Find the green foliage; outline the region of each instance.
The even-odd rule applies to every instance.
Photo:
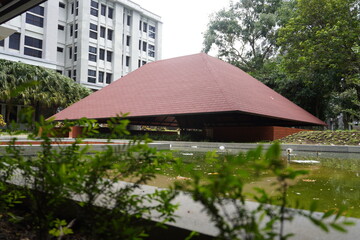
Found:
[[[17,166],[12,156],[19,158],[21,157],[21,150],[15,146],[15,139],[13,139],[10,144],[6,149],[5,155],[1,156],[0,169],[0,218],[7,215],[13,218],[15,218],[11,211],[11,208],[18,204],[22,202],[24,195],[20,190],[8,183],[8,181],[12,178],[13,174],[16,174],[16,170]]]
[[[283,21],[282,17],[285,15],[279,15],[283,2],[280,0],[240,0],[230,4],[229,9],[224,9],[219,11],[212,17],[208,25],[208,28],[204,35],[204,52],[209,52],[213,46],[216,46],[219,57],[241,68],[245,71],[255,72],[262,68],[265,61],[273,56],[276,52],[276,38],[278,25]]]
[[[57,217],[58,213],[64,204],[74,197],[78,200],[75,213],[76,220],[80,225],[82,232],[91,239],[142,239],[151,225],[142,223],[147,219],[156,214],[163,222],[174,221],[173,213],[177,207],[170,203],[176,193],[169,190],[142,193],[141,185],[154,178],[155,169],[163,167],[169,156],[158,152],[147,145],[148,140],[131,142],[128,146],[113,147],[109,145],[102,151],[93,153],[88,146],[81,146],[82,139],[76,139],[70,146],[64,145],[53,145],[53,139],[48,136],[53,136],[60,131],[55,129],[57,123],[40,117],[39,121],[34,123],[32,119],[32,112],[28,111],[23,118],[33,126],[33,133],[28,138],[41,142],[41,151],[34,157],[29,159],[22,156],[20,147],[15,145],[15,139],[7,148],[6,153],[2,158],[2,163],[7,166],[4,176],[18,183],[29,204],[30,215],[28,220],[37,231],[37,239],[49,239],[49,234],[60,237],[71,233],[71,227]],[[94,120],[82,119],[72,122],[65,121],[61,125],[61,131],[67,132],[71,126],[79,125],[84,127],[83,137],[97,133],[98,124]],[[122,119],[112,119],[108,122],[113,126],[113,131],[119,134],[126,134],[126,126],[129,121]],[[126,184],[120,180],[133,180],[133,184]]]
[[[360,103],[356,88],[355,87],[351,87],[349,86],[348,88],[344,88],[342,92],[338,91],[332,93],[330,97],[329,104],[326,114],[330,117],[335,119],[341,114],[343,114],[343,117],[345,124],[353,121],[356,120],[360,119],[360,112],[358,111],[360,108]],[[344,127],[347,129],[347,126]]]
[[[304,106],[319,117],[324,117],[325,112],[329,107],[327,104],[333,93],[336,97],[353,88],[357,93],[351,95],[350,101],[359,101],[359,53],[357,50],[359,41],[358,37],[360,32],[359,12],[358,0],[298,0],[296,6],[294,13],[291,19],[280,29],[279,34],[278,42],[281,46],[283,56],[283,64],[286,70],[288,76],[287,83],[291,89],[294,85],[294,83],[308,91],[293,94],[298,94],[300,105]],[[359,106],[350,106],[344,103],[338,100],[337,105],[344,109],[358,109]],[[301,89],[296,86],[296,90]]]
[[[293,134],[282,139],[281,140],[282,143],[286,143],[307,144],[318,144],[331,145],[329,144],[338,145],[352,145],[359,146],[360,142],[360,131],[343,131],[337,130],[339,131],[304,131],[297,133]]]
[[[49,232],[49,234],[53,236],[58,237],[58,239],[61,239],[61,237],[71,234],[73,234],[73,231],[69,226],[65,220],[55,219],[53,222],[53,227]]]
[[[4,182],[0,182],[0,218],[3,218],[4,216],[8,216],[11,218],[16,219],[15,215],[11,212],[12,208],[19,204],[21,204],[23,199],[25,198],[23,194],[19,190],[8,184]]]
[[[286,163],[280,158],[281,152],[280,148],[278,144],[273,144],[264,154],[261,146],[246,153],[242,153],[237,156],[228,156],[224,162],[217,161],[217,155],[214,153],[208,155],[208,164],[213,166],[216,174],[208,175],[203,175],[191,167],[187,170],[191,173],[192,180],[184,184],[178,184],[177,188],[189,190],[194,199],[202,204],[204,209],[209,215],[219,231],[218,239],[287,239],[292,237],[292,234],[285,234],[284,227],[285,222],[291,221],[295,217],[300,215],[304,216],[322,229],[327,231],[331,228],[344,232],[347,221],[337,221],[343,212],[341,211],[330,210],[320,217],[315,215],[316,203],[312,204],[310,212],[288,208],[287,193],[290,181],[293,181],[297,177],[308,173],[303,170],[296,170],[286,167]],[[269,194],[266,190],[257,188],[257,192],[253,197],[257,202],[257,204],[251,204],[245,200],[249,195],[243,191],[244,185],[250,177],[259,176],[262,172],[270,170],[275,175],[277,180],[274,186],[276,193]],[[179,163],[178,168],[184,167]]]
[[[6,126],[6,122],[4,120],[2,115],[0,113],[0,127],[5,127]]]
[[[9,123],[10,109],[13,105],[22,105],[31,106],[36,109],[37,119],[42,113],[46,118],[57,112],[57,108],[64,108],[72,104],[90,94],[90,90],[76,83],[71,79],[51,70],[36,66],[0,59],[0,102],[5,102],[7,109],[5,119]]]

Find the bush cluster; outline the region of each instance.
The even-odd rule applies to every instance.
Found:
[[[147,235],[147,231],[150,224],[145,225],[144,220],[154,216],[165,222],[174,220],[173,214],[177,206],[170,203],[174,196],[174,192],[167,190],[162,190],[141,194],[137,193],[143,184],[155,177],[156,169],[161,168],[167,157],[147,145],[147,141],[135,141],[124,147],[107,147],[102,151],[92,153],[89,147],[80,145],[82,139],[77,139],[70,146],[54,145],[53,140],[48,136],[53,136],[56,123],[42,119],[38,122],[32,122],[35,134],[29,136],[30,138],[41,142],[41,150],[35,157],[27,158],[21,154],[22,148],[16,145],[15,139],[8,145],[1,159],[0,169],[1,173],[0,191],[1,215],[11,215],[10,208],[15,204],[21,202],[26,203],[29,212],[28,219],[36,233],[36,240],[50,239],[51,235],[60,238],[73,232],[73,228],[77,229],[89,239],[141,239]],[[84,119],[74,122],[66,122],[62,124],[62,131],[68,131],[73,124],[85,126],[84,136],[95,133],[97,126],[96,122]],[[127,120],[112,120],[113,133],[126,133]],[[64,206],[73,208],[69,218],[65,216]],[[125,183],[120,180],[133,178],[133,183]],[[63,214],[64,218],[58,219]],[[28,114],[30,120],[32,114]]]

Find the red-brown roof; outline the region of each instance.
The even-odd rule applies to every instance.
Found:
[[[163,116],[175,116],[180,115],[231,112],[236,112],[295,122],[306,123],[310,125],[325,125],[323,122],[238,68],[204,53],[174,58],[149,63],[121,78],[101,90],[96,92],[54,115],[56,120],[73,119],[84,117],[92,119],[102,119],[116,116],[121,113],[130,113],[130,117]]]

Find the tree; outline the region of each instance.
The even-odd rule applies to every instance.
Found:
[[[288,77],[284,84],[293,90],[294,94],[298,96],[300,105],[306,106],[308,110],[317,116],[323,118],[327,110],[329,111],[329,101],[334,95],[338,95],[353,88],[357,93],[351,95],[357,98],[351,100],[354,104],[359,101],[360,94],[359,75],[359,61],[360,57],[358,49],[360,32],[359,9],[359,0],[298,0],[296,6],[293,17],[280,29],[278,41],[281,47],[281,52],[283,55],[283,66]],[[295,85],[304,89],[294,88]],[[352,111],[345,111],[346,115]],[[355,112],[358,112],[358,105],[357,108]]]
[[[262,69],[265,61],[275,55],[277,50],[276,43],[276,38],[278,26],[281,25],[286,17],[283,6],[288,3],[281,0],[241,0],[235,3],[231,3],[228,10],[224,9],[216,13],[211,19],[208,25],[208,28],[204,35],[204,52],[208,53],[214,45],[217,47],[218,57],[240,68],[249,73],[255,73]]]
[[[10,111],[13,105],[23,105],[32,106],[36,111],[35,119],[37,119],[41,115],[48,117],[56,113],[57,109],[66,107],[90,94],[90,90],[74,82],[73,80],[51,70],[36,66],[28,65],[23,63],[4,60],[0,60],[0,102],[5,102],[7,110],[5,118],[6,122],[10,122]]]

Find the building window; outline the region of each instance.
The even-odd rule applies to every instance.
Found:
[[[112,78],[112,74],[110,73],[106,73],[106,83],[109,84],[111,83]]]
[[[97,48],[95,47],[89,46],[89,61],[91,61],[96,62],[97,60]]]
[[[138,67],[140,67],[146,64],[148,62],[144,61],[141,61],[139,58],[138,63]]]
[[[74,37],[77,38],[78,36],[78,25],[76,22],[75,26]]]
[[[99,49],[99,59],[101,60],[105,60],[105,49]]]
[[[156,28],[153,26],[149,25],[149,37],[155,39],[155,34],[156,36],[155,31],[156,33]]]
[[[98,10],[97,10],[93,8],[92,9],[91,7],[90,14],[97,17],[98,15]]]
[[[89,53],[97,54],[97,48],[92,46],[89,46]]]
[[[130,42],[131,38],[130,36],[126,36],[126,46],[130,46]]]
[[[79,3],[77,0],[76,3],[75,15],[78,16],[79,8]]]
[[[99,83],[103,83],[104,81],[104,72],[103,71],[99,71],[98,74],[98,81]]]
[[[77,69],[73,70],[73,80],[76,81],[76,70]]]
[[[97,71],[93,70],[88,69],[88,82],[92,83],[96,83],[96,72]]]
[[[34,25],[34,26],[43,27],[43,17],[36,16],[32,14],[28,13],[26,13],[26,23]]]
[[[43,27],[44,18],[43,20],[44,12],[44,7],[40,6],[37,6],[29,10],[28,11],[26,14],[26,23],[28,23],[39,27]]]
[[[98,2],[92,0],[91,3],[91,5],[90,14],[94,16],[98,17],[98,4],[99,6]]]
[[[130,56],[126,56],[126,66],[129,67],[130,65]]]
[[[142,28],[142,21],[140,19],[139,25],[139,29],[141,32]]]
[[[59,6],[60,8],[64,8],[65,10],[65,4],[60,2],[59,1]]]
[[[24,48],[24,54],[30,56],[36,57],[38,58],[42,58],[42,42],[44,42],[40,39],[35,38],[27,36],[25,36],[25,44],[23,45],[27,46]]]
[[[62,74],[62,70],[56,70],[57,73]]]
[[[101,14],[102,16],[106,16],[106,5],[101,4]]]
[[[97,31],[98,30],[98,26],[96,24],[90,23],[90,30]]]
[[[106,30],[106,28],[102,26],[100,26],[100,36],[101,38],[105,38]]]
[[[109,29],[108,28],[107,38],[108,40],[112,40],[113,38],[113,30]]]
[[[97,39],[97,32],[98,26],[94,24],[90,23],[90,35],[89,33],[90,38]]]
[[[24,55],[33,56],[33,57],[42,58],[42,51],[38,50],[32,48],[24,47]]]
[[[58,30],[64,31],[64,26],[62,25],[58,25]]]
[[[149,51],[148,49],[148,55],[151,57],[155,57],[155,46],[151,44],[149,44],[148,47]]]
[[[20,48],[20,33],[16,33],[12,34],[9,38],[9,48],[12,49],[19,50]]]
[[[145,51],[146,53],[147,49],[147,42],[142,42],[143,48],[142,46],[143,51]]]
[[[74,14],[74,3],[71,3],[71,14]]]
[[[40,6],[36,6],[31,9],[27,11],[30,11],[28,12],[34,13],[41,16],[44,16],[44,7]]]
[[[142,47],[141,41],[140,39],[139,42],[139,50],[141,50],[141,45]]]
[[[98,9],[98,4],[99,6],[98,2],[91,0],[91,7],[96,8],[94,9]]]
[[[68,77],[71,78],[71,70],[66,71],[68,72]]]
[[[4,40],[0,40],[0,46],[4,47]]]
[[[59,47],[57,47],[57,52],[59,52],[63,53],[63,48]]]
[[[74,61],[77,61],[77,46],[75,46],[74,49]]]
[[[131,16],[129,15],[127,15],[127,25],[130,26],[131,24]]]
[[[143,32],[147,32],[147,23],[144,22],[143,25]]]
[[[110,51],[105,52],[107,53],[107,60],[108,62],[112,62],[112,52]]]
[[[73,24],[70,24],[70,31],[69,29],[70,32],[69,33],[71,38],[73,35]]]
[[[156,32],[156,30],[155,26],[149,25],[149,31],[154,32]]]
[[[72,47],[67,48],[69,49],[69,59],[72,59]]]
[[[109,6],[108,11],[108,18],[113,19],[113,8],[110,8]]]

